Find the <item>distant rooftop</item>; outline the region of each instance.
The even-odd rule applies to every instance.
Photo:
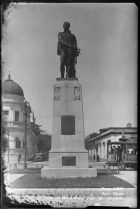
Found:
[[[100,133],[96,136],[91,138],[89,141],[90,142],[97,139],[104,137],[108,135],[115,134],[137,134],[137,127],[110,127],[108,128],[100,129]]]

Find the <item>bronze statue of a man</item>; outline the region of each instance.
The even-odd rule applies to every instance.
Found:
[[[75,78],[76,76],[76,71],[75,66],[77,59],[78,54],[79,56],[80,51],[77,46],[77,43],[75,35],[71,33],[70,29],[69,31],[70,25],[70,23],[68,22],[64,22],[63,26],[64,30],[64,32],[62,32],[58,33],[58,39],[57,54],[60,55],[60,64],[61,78],[64,78],[64,74],[66,69],[66,78]]]

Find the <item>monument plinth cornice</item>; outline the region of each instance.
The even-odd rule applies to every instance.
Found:
[[[78,80],[78,78],[56,78],[56,81],[71,81]]]

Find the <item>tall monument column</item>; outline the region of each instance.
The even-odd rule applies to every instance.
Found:
[[[64,24],[64,32],[58,33],[58,50],[57,52],[61,57],[60,69],[61,73],[61,78],[57,78],[54,85],[53,106],[53,131],[51,149],[49,153],[49,165],[41,169],[41,177],[54,177],[58,178],[75,177],[84,177],[88,176],[93,177],[97,176],[97,168],[88,168],[88,152],[85,148],[84,120],[83,108],[82,93],[82,87],[77,78],[76,77],[76,72],[75,65],[77,61],[77,57],[80,51],[77,47],[77,43],[76,38],[69,30],[70,25],[67,21]],[[66,72],[66,78],[64,78],[65,70]]]

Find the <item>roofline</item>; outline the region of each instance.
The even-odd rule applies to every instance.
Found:
[[[100,130],[98,131],[103,130],[116,129],[137,129],[137,127],[109,127],[107,128],[98,129]]]
[[[101,133],[100,133],[96,136],[90,139],[89,142],[95,141],[97,139],[102,138],[108,135],[117,134],[122,134],[122,132],[120,131],[116,132],[118,131],[114,132],[116,131],[110,131],[110,129],[106,130],[105,132]],[[128,132],[127,131],[123,133],[125,134],[123,135],[128,134],[137,134],[137,130],[138,129],[133,127],[133,129],[137,129],[136,130],[135,132],[130,132],[132,131]],[[115,128],[116,129],[120,129],[120,128]],[[122,129],[123,129],[125,128],[121,128]],[[112,127],[111,129],[113,129]]]

